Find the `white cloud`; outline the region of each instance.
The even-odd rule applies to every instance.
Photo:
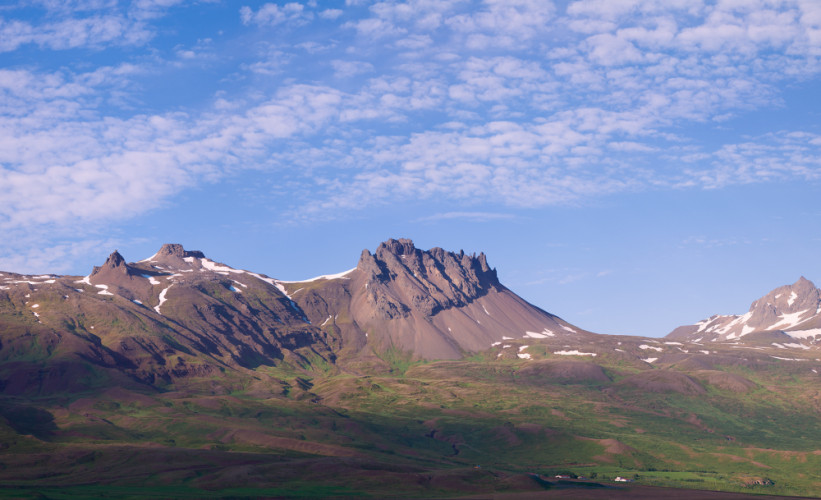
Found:
[[[305,7],[301,3],[291,2],[281,6],[274,3],[267,3],[255,11],[251,8],[247,6],[243,6],[240,10],[240,18],[244,25],[255,24],[259,26],[274,26],[285,23],[305,23],[313,17],[313,13],[305,10]]]
[[[374,70],[374,66],[370,63],[362,61],[351,61],[335,60],[330,62],[337,77],[342,78],[349,78],[360,74],[372,72]]]
[[[21,21],[6,21],[0,18],[0,52],[8,52],[16,50],[23,45],[34,44],[42,48],[57,50],[63,50],[81,47],[100,47],[107,44],[134,45],[143,45],[154,35],[141,22],[132,20],[120,15],[103,15],[83,18],[73,18],[36,25]]]

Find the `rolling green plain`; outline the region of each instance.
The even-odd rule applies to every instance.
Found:
[[[383,368],[368,376],[349,374],[320,358],[314,364],[265,366],[244,372],[225,372],[217,384],[211,376],[154,390],[110,388],[62,396],[3,397],[0,424],[0,497],[37,498],[396,497],[452,497],[491,492],[549,491],[557,474],[579,475],[601,485],[612,485],[616,475],[636,480],[633,484],[774,495],[815,496],[821,489],[821,428],[818,424],[819,397],[816,361],[755,363],[687,369],[688,363],[654,366],[620,356],[558,356],[530,341],[531,360],[508,359],[495,349],[460,361],[412,361],[395,350],[383,356]]]

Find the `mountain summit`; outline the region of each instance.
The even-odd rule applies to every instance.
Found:
[[[727,341],[740,339],[748,335],[772,332],[784,332],[788,337],[799,338],[813,338],[817,335],[821,335],[821,292],[813,283],[802,276],[793,284],[779,287],[752,303],[748,312],[743,315],[715,315],[692,325],[678,327],[666,337],[672,340],[703,341]]]
[[[494,269],[490,268],[485,255],[448,252],[440,248],[418,250],[410,239],[390,239],[380,244],[374,253],[364,249],[356,268],[347,272],[300,282],[281,282],[288,294],[306,314],[313,324],[338,333],[341,337],[344,354],[367,357],[370,353],[396,349],[423,359],[458,359],[469,353],[485,350],[506,340],[576,335],[583,331],[528,303],[501,284]]]

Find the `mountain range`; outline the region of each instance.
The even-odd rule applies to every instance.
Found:
[[[510,480],[514,491],[553,487],[524,473],[532,469],[649,474],[656,485],[688,486],[721,476],[731,490],[766,487],[766,491],[799,494],[821,486],[813,423],[821,409],[816,388],[821,367],[816,339],[821,335],[821,291],[803,277],[756,300],[745,315],[715,316],[657,338],[591,333],[527,302],[503,285],[484,254],[419,249],[408,239],[389,239],[372,251],[363,249],[355,269],[302,281],[284,281],[214,261],[179,244],[165,244],[152,257],[129,263],[116,251],[86,276],[0,274],[0,449],[12,450],[0,464],[0,485],[14,485],[13,497],[48,483],[59,489],[71,484],[81,496],[97,496],[98,490],[83,490],[80,484],[140,484],[149,477],[160,490],[183,475],[194,493],[237,487],[250,477],[259,488],[251,496],[269,495],[271,459],[290,470],[287,488],[271,496],[305,495],[306,467],[326,467],[386,481],[378,487],[324,472],[315,479],[333,489],[358,484],[351,495],[390,491],[394,479],[424,497],[435,491],[505,491]],[[157,455],[191,462],[183,474],[143,459],[147,446]],[[453,484],[436,489],[420,475],[447,477]],[[771,449],[803,461],[800,468],[767,452]],[[491,476],[461,471],[482,462]],[[230,472],[208,468],[211,463],[231,463]],[[679,471],[686,476],[662,475],[661,470]],[[128,467],[137,460],[140,475]]]

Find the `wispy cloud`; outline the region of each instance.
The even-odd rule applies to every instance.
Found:
[[[462,219],[477,222],[481,222],[493,220],[505,220],[517,218],[515,215],[506,213],[480,212],[452,211],[454,212],[448,212],[440,213],[417,219],[417,221],[424,222],[434,222],[444,220]]]

